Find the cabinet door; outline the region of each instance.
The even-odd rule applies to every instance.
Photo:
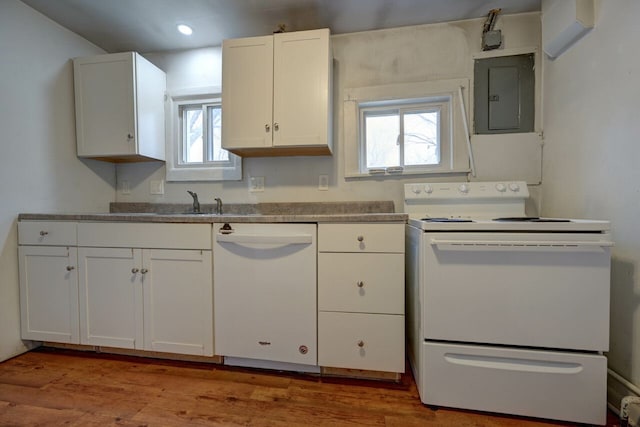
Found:
[[[223,41],[222,100],[222,147],[229,150],[248,148],[272,147],[273,50],[273,36],[268,36],[251,38],[227,40]]]
[[[80,248],[78,251],[79,267],[80,322],[81,344],[109,346],[113,347],[143,349],[143,308],[141,272],[141,251],[124,248]]]
[[[274,37],[274,119],[274,146],[280,147],[303,146],[324,146],[328,144],[330,84],[332,62],[330,57],[328,29],[277,34]]]
[[[134,76],[133,53],[121,53],[123,54],[105,55],[74,59],[74,77],[76,112],[76,124],[78,156],[94,156],[127,155],[136,153],[134,99]]]
[[[191,250],[170,250],[146,249],[143,252],[144,324],[144,350],[209,356],[213,356],[213,330],[212,265],[211,251]]]
[[[21,326],[21,335],[23,339],[27,339],[67,343],[79,343],[78,287],[78,280],[76,268],[77,260],[77,248],[61,247],[19,246]]]

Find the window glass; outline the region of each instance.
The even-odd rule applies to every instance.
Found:
[[[367,168],[374,168],[398,166],[400,159],[398,141],[400,130],[398,112],[388,112],[378,113],[374,112],[365,112],[366,152],[366,164]]]
[[[440,113],[438,109],[431,111],[425,111],[409,112],[404,115],[404,164],[409,166],[426,165],[436,165],[440,163],[440,134],[439,130],[440,126]]]

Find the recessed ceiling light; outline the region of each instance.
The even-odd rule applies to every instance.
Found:
[[[185,24],[178,24],[177,27],[178,31],[183,34],[186,35],[191,35],[193,32],[192,28],[189,26]]]

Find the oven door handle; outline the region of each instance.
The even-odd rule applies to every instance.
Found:
[[[544,252],[555,251],[588,252],[600,252],[614,245],[613,242],[605,241],[544,241],[522,240],[468,240],[442,239],[432,238],[430,242],[432,246],[436,246],[439,250],[454,251],[503,251],[508,249],[510,251],[539,251]]]

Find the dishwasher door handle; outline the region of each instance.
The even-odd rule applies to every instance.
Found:
[[[230,233],[232,234],[216,234],[216,241],[219,242],[245,244],[249,244],[253,243],[264,244],[291,245],[302,244],[312,244],[312,235],[308,234],[276,235],[246,234]]]

